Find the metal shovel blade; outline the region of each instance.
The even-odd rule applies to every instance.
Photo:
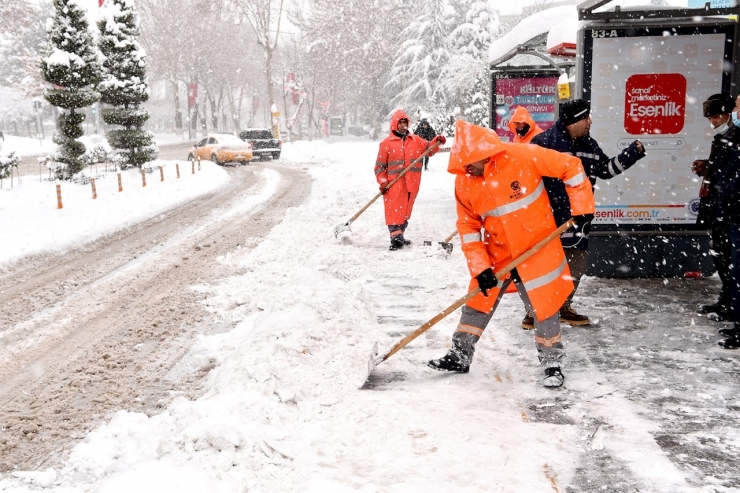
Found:
[[[453,243],[449,242],[439,242],[439,243],[444,249],[447,253],[447,254],[451,254],[453,249]]]
[[[367,369],[367,373],[365,377],[361,383],[360,382],[359,388],[363,388],[373,371],[378,364],[383,361],[383,357],[379,353],[378,343],[376,342],[373,347],[370,356],[368,360]]]
[[[335,238],[338,238],[339,234],[343,232],[347,231],[351,232],[350,225],[350,221],[347,222],[339,225],[337,225],[334,229],[334,234]]]

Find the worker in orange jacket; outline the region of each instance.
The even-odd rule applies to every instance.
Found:
[[[509,121],[508,126],[511,132],[515,134],[513,143],[520,143],[529,144],[535,136],[543,132],[543,131],[536,123],[526,108],[522,106],[517,106]]]
[[[438,135],[429,142],[422,138],[409,132],[409,118],[403,110],[399,109],[392,116],[389,136],[380,143],[374,171],[381,192],[384,196],[385,218],[390,234],[390,250],[397,250],[411,243],[404,236],[420,186],[423,164],[422,159],[390,188],[386,186],[414,160],[418,158],[432,145],[437,142],[443,144],[446,140],[444,136]],[[435,153],[431,151],[430,156]]]
[[[563,382],[562,363],[565,354],[560,332],[559,309],[573,288],[570,272],[559,237],[553,240],[507,275],[499,285],[494,273],[525,252],[556,228],[542,176],[558,177],[566,184],[574,220],[579,225],[585,224],[593,218],[595,204],[590,182],[578,158],[531,145],[518,145],[502,142],[493,130],[457,121],[455,142],[451,150],[448,171],[456,175],[455,190],[458,217],[457,226],[471,276],[470,290],[479,285],[481,292],[463,307],[460,320],[452,339],[452,347],[444,357],[427,363],[434,369],[467,373],[473,357],[475,345],[482,335],[507,286],[513,281],[523,302],[536,316],[535,343],[539,359],[545,373],[543,384],[547,387],[560,387]]]

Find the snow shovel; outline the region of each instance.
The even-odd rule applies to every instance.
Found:
[[[443,241],[439,243],[449,255],[453,251],[453,244],[450,242],[452,238],[458,234],[458,230],[455,230]],[[431,246],[431,241],[425,240],[424,243],[425,246]]]
[[[335,226],[334,233],[335,237],[338,237],[340,233],[347,231],[351,231],[350,225],[355,220],[384,193],[378,192],[369,202],[345,223]],[[437,141],[426,150],[417,158],[410,163],[407,167],[402,170],[396,178],[386,185],[385,191],[389,190],[392,186],[414,166],[418,163],[431,152],[435,150],[439,146],[439,142]]]
[[[378,344],[375,343],[368,361],[368,371],[365,379],[360,387],[363,386],[376,366],[385,361],[420,335],[436,324],[458,308],[466,303],[480,292],[480,288],[476,287],[451,305],[398,342],[390,351],[383,356],[379,355]],[[537,252],[552,240],[558,237],[564,232],[575,224],[571,218],[565,223],[548,235],[496,273],[496,277],[499,281],[505,277],[508,273]]]

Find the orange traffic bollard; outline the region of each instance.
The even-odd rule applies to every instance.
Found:
[[[141,170],[142,180],[142,186],[145,187],[146,187],[146,180],[145,176],[146,172],[144,168],[142,166]]]
[[[177,176],[178,180],[180,178],[179,163],[176,163],[176,168]]]
[[[199,157],[197,161],[198,165],[198,171],[202,170],[201,169],[201,160]]]
[[[122,192],[123,188],[122,186],[122,182],[121,173],[117,173],[118,179],[118,184],[119,192]]]
[[[57,200],[58,203],[57,207],[58,209],[62,209],[63,208],[61,190],[61,186],[60,184],[56,184]]]
[[[190,162],[192,163],[192,174],[195,174],[195,161]]]
[[[92,189],[92,198],[95,199],[97,198],[97,195],[95,183],[95,178],[91,176],[90,181]]]
[[[161,179],[161,181],[164,181],[164,177],[163,168],[162,166],[159,166],[160,173]]]

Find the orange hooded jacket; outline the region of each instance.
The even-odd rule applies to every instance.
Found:
[[[515,136],[513,142],[516,143],[520,143],[529,144],[535,136],[543,132],[543,131],[536,123],[531,116],[527,109],[522,106],[517,106],[508,124],[510,131],[514,133]],[[527,123],[530,127],[528,132],[523,138],[516,133],[516,123]]]
[[[502,142],[493,130],[458,121],[456,127],[455,142],[451,150],[448,171],[457,175],[455,186],[458,219],[456,224],[472,278],[470,288],[478,286],[475,276],[489,267],[496,271],[523,253],[556,228],[555,222],[542,178],[546,176],[559,178],[566,184],[573,215],[593,213],[595,204],[590,182],[578,158],[532,145],[518,145]],[[516,268],[527,291],[539,322],[557,313],[573,288],[568,265],[559,239],[555,239]],[[468,302],[468,306],[482,312],[490,312],[498,295],[497,287],[486,297],[480,294]],[[482,176],[466,175],[465,165],[487,159]]]
[[[415,159],[419,157],[431,145],[426,140],[409,132],[404,140],[393,133],[398,128],[398,121],[404,118],[410,121],[404,111],[399,109],[392,116],[390,127],[390,134],[380,144],[375,166],[376,179],[379,185],[385,186]],[[415,200],[419,192],[423,163],[420,161],[410,170],[383,195],[384,201],[386,225],[400,225],[410,218]]]

